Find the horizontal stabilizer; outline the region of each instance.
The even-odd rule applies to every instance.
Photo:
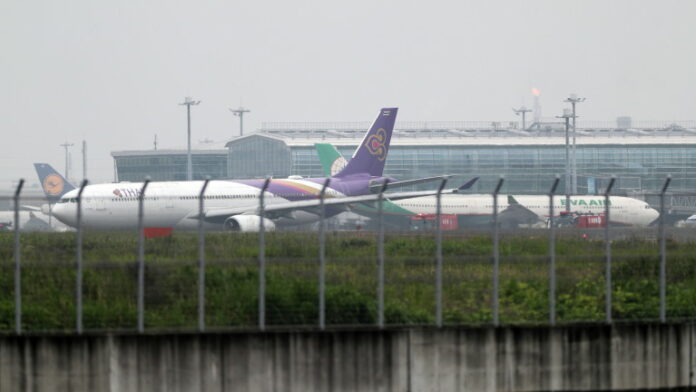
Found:
[[[480,177],[475,177],[469,181],[458,188],[459,192],[460,191],[466,190],[470,188],[477,182]]]

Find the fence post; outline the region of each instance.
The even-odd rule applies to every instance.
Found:
[[[660,319],[661,323],[666,323],[666,240],[664,219],[665,211],[665,194],[671,182],[671,176],[668,176],[665,180],[663,187],[660,194],[660,210],[659,225],[660,247]]]
[[[319,195],[320,201],[319,241],[319,317],[319,326],[321,330],[325,329],[325,239],[326,221],[325,223],[326,214],[324,200],[325,202],[325,192],[330,183],[331,178],[326,178]]]
[[[269,186],[271,180],[270,178],[266,178],[259,195],[259,214],[260,218],[259,223],[259,282],[258,325],[259,329],[264,330],[266,325],[265,316],[265,293],[266,289],[265,287],[266,283],[265,274],[265,229],[264,214],[265,216],[264,194]]]
[[[604,202],[605,208],[605,228],[604,232],[605,250],[605,291],[605,308],[606,322],[611,325],[612,321],[612,254],[610,234],[610,194],[616,179],[613,175],[604,193],[605,198]]]
[[[210,178],[208,175],[204,182],[199,195],[199,210],[198,233],[198,270],[199,274],[198,279],[198,330],[202,333],[205,329],[205,250],[204,213],[204,206],[205,192],[210,182]]]
[[[14,247],[15,269],[14,283],[15,293],[15,331],[18,335],[22,333],[22,303],[21,280],[21,260],[20,237],[20,219],[19,208],[20,196],[24,183],[24,179],[20,179],[13,198],[14,208],[14,220],[13,224],[14,228]]]
[[[442,192],[448,180],[449,179],[443,178],[436,194],[436,273],[436,322],[438,327],[442,327],[443,323],[443,306],[442,295],[443,289],[442,276],[443,270],[442,247],[442,229],[441,221],[442,207],[441,202]]]
[[[383,205],[384,193],[389,185],[389,179],[385,179],[379,192],[378,199],[378,241],[377,245],[378,251],[378,327],[383,329],[385,324],[384,315],[384,236],[384,228]]]
[[[138,195],[138,288],[137,311],[137,328],[139,333],[144,332],[144,276],[145,272],[144,267],[144,208],[145,192],[150,180],[147,176]]]
[[[76,226],[76,259],[76,269],[77,267],[76,276],[76,329],[78,334],[82,334],[83,330],[83,239],[82,216],[82,195],[88,182],[85,178],[81,184],[80,188],[78,192],[77,201]]]
[[[499,234],[498,211],[498,195],[505,179],[501,176],[492,194],[493,200],[493,280],[493,297],[492,301],[493,311],[493,324],[498,327],[499,324],[499,245]]]
[[[554,195],[560,180],[559,176],[557,175],[548,194],[549,200],[549,270],[549,322],[551,325],[555,325],[556,319],[556,306],[555,302],[556,294],[555,257],[556,259],[555,245],[556,229],[554,221]]]

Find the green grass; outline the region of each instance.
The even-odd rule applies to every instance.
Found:
[[[75,323],[75,233],[32,233],[22,235],[22,279],[23,325],[26,330],[73,330]],[[84,239],[84,325],[86,329],[132,329],[136,326],[137,238],[133,233],[87,233]],[[258,237],[254,234],[209,233],[206,237],[206,324],[210,327],[242,327],[255,325],[258,317]],[[177,233],[170,237],[146,240],[145,308],[147,328],[195,328],[197,320],[197,238],[195,233]],[[314,233],[286,233],[267,234],[266,312],[268,325],[312,325],[318,323],[318,244]],[[326,301],[326,320],[329,325],[374,324],[377,317],[377,270],[375,237],[368,233],[332,233],[327,236]],[[422,324],[435,322],[435,243],[432,236],[388,235],[385,247],[385,318],[389,324]],[[445,322],[452,324],[489,323],[492,319],[491,301],[492,293],[491,239],[486,236],[450,236],[444,240],[443,298]],[[549,296],[548,239],[543,236],[514,236],[501,240],[500,295],[500,316],[503,323],[542,323],[548,320]],[[604,320],[604,242],[561,237],[557,242],[557,319],[562,322],[594,322]],[[613,318],[623,320],[659,318],[659,258],[655,242],[635,239],[613,242]],[[668,242],[667,317],[672,318],[696,318],[696,242]],[[0,233],[0,332],[14,329],[14,273],[12,233]]]

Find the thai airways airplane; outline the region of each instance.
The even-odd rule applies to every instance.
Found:
[[[548,218],[549,208],[549,200],[547,195],[498,195],[499,222],[505,226],[532,225],[545,222]],[[493,200],[490,194],[444,194],[441,201],[442,213],[457,216],[459,226],[483,226],[491,223]],[[659,212],[651,207],[646,202],[633,198],[617,196],[610,196],[609,203],[611,225],[648,226],[658,218]],[[436,214],[436,197],[431,195],[403,200],[389,200],[384,203],[383,210],[386,215],[411,217],[420,214]],[[570,196],[571,212],[598,214],[605,213],[605,196],[591,196]],[[344,158],[331,144],[317,144],[316,147],[324,172],[329,173],[344,164]],[[554,196],[554,211],[558,214],[566,210],[565,196]],[[353,211],[357,213],[374,214],[374,207],[356,205]]]
[[[262,218],[266,229],[273,230],[275,226],[313,222],[319,219],[319,195],[326,178],[311,178],[301,179],[271,179],[264,195],[264,211],[262,217],[259,208],[259,198],[265,179],[210,181],[205,193],[203,215],[199,213],[199,197],[204,181],[168,182],[152,182],[146,189],[144,199],[144,227],[151,228],[196,229],[201,218],[206,228],[239,231],[257,231]],[[326,217],[348,210],[346,206],[352,203],[374,201],[378,198],[376,191],[387,178],[382,176],[398,108],[383,108],[355,152],[349,164],[339,172],[332,176],[325,194]],[[83,211],[82,221],[86,229],[133,229],[137,227],[138,202],[143,183],[117,183],[85,186],[82,196]],[[65,193],[53,208],[53,215],[66,224],[75,226],[78,189]],[[434,194],[433,191],[390,193],[392,200]],[[396,187],[420,182],[423,180],[392,181]],[[460,189],[470,186],[471,182]]]

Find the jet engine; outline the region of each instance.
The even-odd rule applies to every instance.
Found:
[[[249,232],[258,232],[261,218],[264,220],[264,227],[266,231],[275,231],[275,225],[272,220],[255,215],[236,215],[238,216],[233,216],[226,219],[223,225],[224,231]]]

